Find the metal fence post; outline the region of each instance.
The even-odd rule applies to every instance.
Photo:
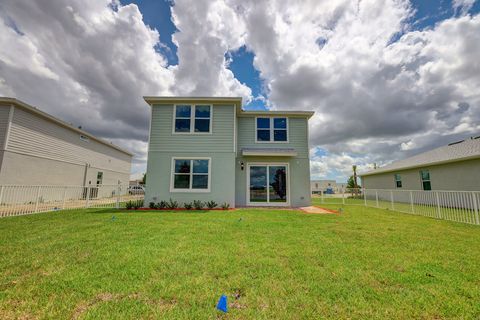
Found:
[[[393,192],[394,191],[390,190],[391,202],[391,209],[394,210],[394,199]]]
[[[342,190],[342,204],[345,205],[345,190]]]
[[[116,209],[119,209],[120,205],[120,181],[118,181],[116,198]]]
[[[37,212],[38,210],[39,199],[41,186],[38,186],[37,188],[36,199],[35,208],[34,212]]]
[[[90,186],[87,186],[86,191],[87,191],[86,198],[86,202],[85,207],[88,208],[89,206],[90,189]]]
[[[376,207],[378,208],[379,207],[378,194],[378,190],[375,190],[376,202]]]
[[[413,201],[413,196],[412,191],[408,192],[410,193],[410,201],[412,213],[415,214],[414,206]]]
[[[65,208],[66,197],[67,187],[65,187],[64,190],[63,197],[62,206],[62,210],[66,209]]]
[[[477,199],[475,192],[472,192],[473,202],[474,206],[475,218],[477,226],[479,224],[480,224],[479,214],[479,210],[478,206]]]
[[[4,191],[4,186],[2,185],[0,189],[0,205],[2,204]]]
[[[439,219],[442,219],[441,209],[440,206],[440,202],[438,193],[437,191],[435,192],[436,196],[437,210],[437,215]]]
[[[363,192],[364,202],[365,208],[367,206],[366,191],[366,189],[364,188],[362,190]]]

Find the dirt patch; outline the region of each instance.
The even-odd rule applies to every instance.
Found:
[[[316,206],[311,206],[307,207],[304,207],[298,208],[305,213],[310,214],[339,214],[339,212],[335,210],[328,209]]]
[[[101,293],[89,301],[80,303],[75,309],[72,316],[72,319],[78,319],[86,312],[91,308],[98,304],[106,302],[128,300],[136,300],[141,301],[147,304],[158,307],[162,310],[167,310],[171,309],[176,305],[177,301],[174,299],[153,299],[146,297],[139,293],[123,294]]]

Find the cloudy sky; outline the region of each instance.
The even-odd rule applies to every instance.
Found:
[[[246,109],[315,110],[317,115],[311,120],[310,139],[313,178],[330,178],[345,181],[354,163],[364,171],[376,163],[380,165],[451,142],[480,134],[480,2],[473,0],[297,0],[180,0],[176,1],[144,0],[133,1],[85,0],[0,0],[0,96],[13,96],[136,153],[132,172],[137,175],[145,170],[148,130],[148,107],[142,99],[142,95],[200,95],[243,96]]]

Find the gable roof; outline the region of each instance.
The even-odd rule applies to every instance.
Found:
[[[112,143],[102,139],[94,136],[91,134],[72,125],[49,114],[40,110],[39,109],[24,102],[15,98],[7,97],[0,97],[0,105],[11,105],[28,111],[53,122],[59,125],[76,132],[102,144],[117,150],[130,156],[134,156],[132,153],[113,144]]]
[[[395,171],[428,166],[454,162],[480,158],[480,136],[457,142],[428,151],[402,160],[397,161],[385,166],[359,175],[361,176],[366,176]]]
[[[314,111],[282,111],[278,110],[270,111],[248,110],[242,109],[242,97],[198,97],[164,96],[144,96],[144,100],[151,106],[155,104],[167,104],[190,103],[196,103],[200,102],[205,103],[223,103],[234,104],[236,108],[238,116],[267,116],[276,115],[283,116],[302,117],[306,117],[310,118],[314,115]]]

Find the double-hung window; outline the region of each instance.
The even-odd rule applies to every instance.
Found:
[[[204,192],[210,191],[210,158],[186,159],[188,158],[173,158],[172,168],[171,191],[181,191]]]
[[[287,118],[283,117],[256,117],[256,142],[288,142],[288,122]]]
[[[402,183],[401,176],[400,174],[396,174],[394,175],[396,188],[402,188]]]
[[[421,170],[420,173],[422,184],[422,186],[423,190],[428,191],[432,190],[431,187],[430,175],[428,170]]]
[[[211,117],[212,109],[211,105],[175,105],[174,111],[174,133],[211,133]]]

